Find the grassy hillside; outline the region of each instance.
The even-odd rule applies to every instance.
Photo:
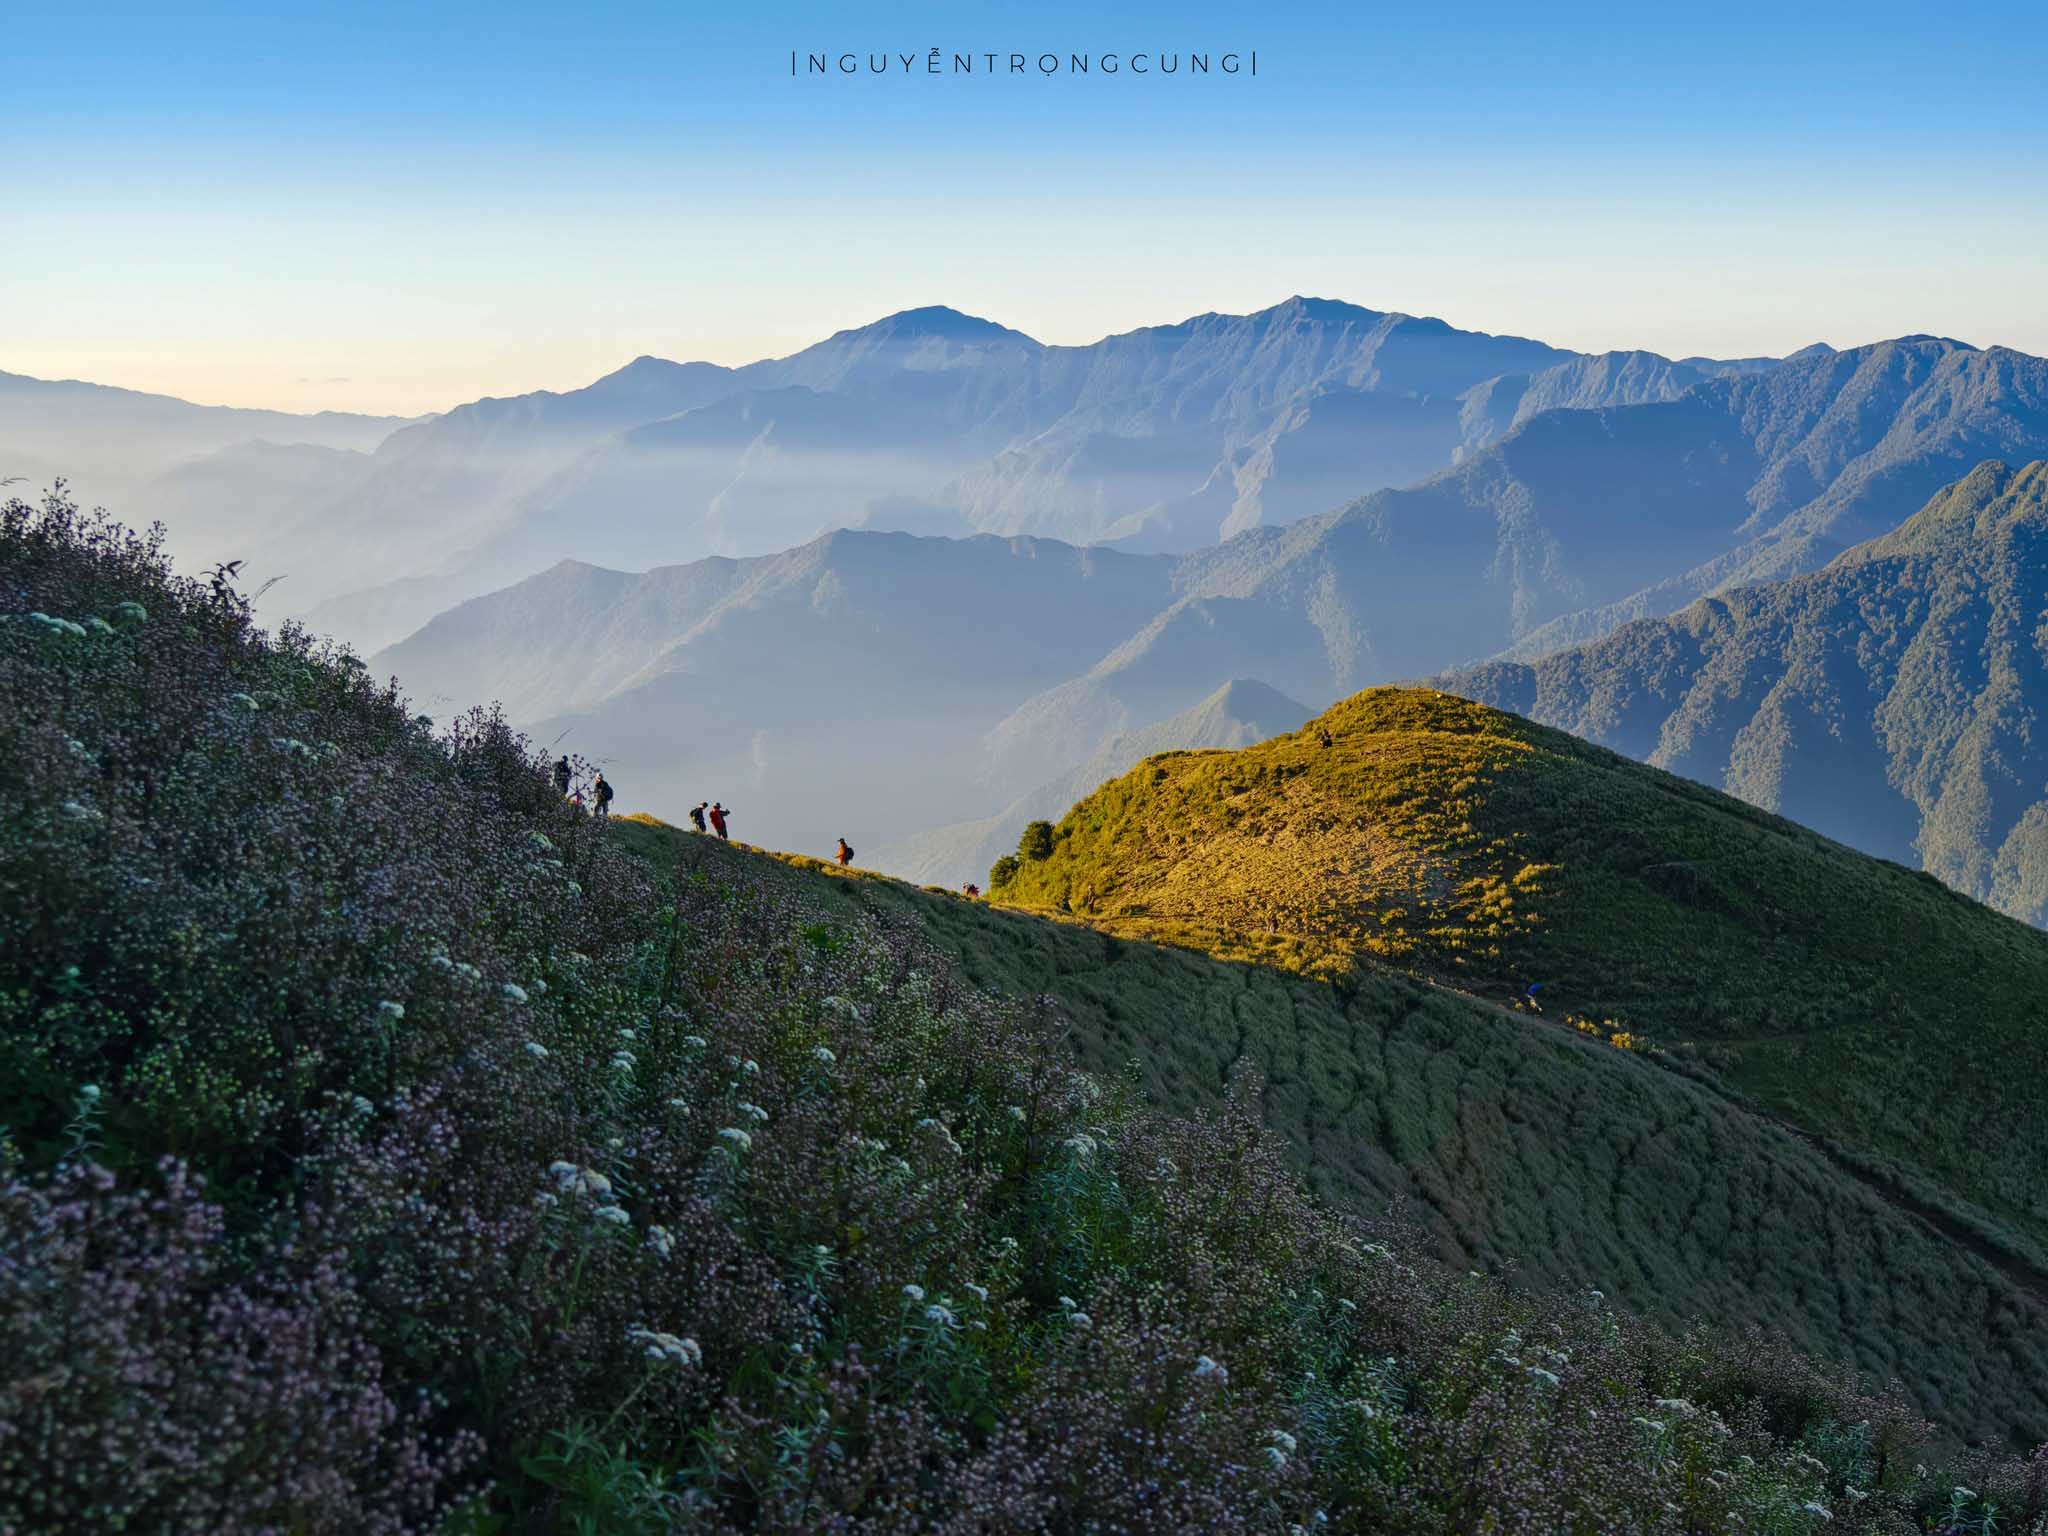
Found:
[[[1070,1060],[1053,1003],[992,996],[925,934],[836,902],[810,872],[699,847],[704,864],[653,869],[550,790],[544,759],[483,714],[437,730],[344,654],[255,632],[236,592],[171,578],[149,546],[67,507],[0,507],[0,708],[20,726],[0,767],[0,1525],[11,1531],[654,1532],[1401,1531],[1900,1531],[2041,1518],[2048,1460],[1941,1462],[1908,1411],[1767,1340],[1708,1328],[1666,1335],[1588,1298],[1533,1296],[1448,1268],[1306,1196],[1250,1113],[1259,1085],[1241,1074],[1235,1100],[1177,1120]],[[2005,1403],[2015,1375],[1969,1337],[2000,1310],[1964,1261],[1910,1321]],[[1081,931],[1002,918],[1042,950],[1011,949],[1020,977],[1054,973]],[[1428,1096],[1426,1059],[1394,1074]]]
[[[2048,1234],[2048,1147],[2034,1131],[2048,1113],[2048,1030],[2039,1023],[2048,985],[2048,937],[1957,896],[1932,879],[1854,852],[1736,800],[1514,717],[1431,691],[1382,689],[1354,696],[1296,734],[1238,752],[1158,756],[1078,804],[1056,828],[1049,858],[1024,861],[995,894],[1018,907],[1073,914],[1109,931],[1339,979],[1381,961],[1507,1001],[1535,982],[1550,1015],[1572,1014],[1697,1059],[1806,1130],[1957,1194],[2033,1255]]]
[[[1780,1124],[1651,1059],[1405,975],[1366,969],[1333,986],[1271,965],[1226,961],[828,865],[723,845],[651,821],[622,821],[614,833],[659,866],[710,878],[772,870],[809,903],[914,929],[950,952],[965,981],[1013,995],[1048,994],[1066,1017],[1075,1058],[1105,1077],[1131,1072],[1149,1100],[1180,1114],[1222,1105],[1233,1073],[1254,1066],[1267,1084],[1261,1111],[1315,1191],[1338,1208],[1376,1217],[1395,1204],[1433,1256],[1460,1269],[1482,1266],[1549,1293],[1584,1294],[1589,1288],[1677,1327],[1694,1318],[1783,1329],[1812,1352],[1903,1383],[1918,1407],[1962,1433],[2026,1441],[2048,1427],[2048,1279],[2031,1266],[1982,1256],[1961,1229],[1937,1225],[1896,1186],[1871,1179]]]

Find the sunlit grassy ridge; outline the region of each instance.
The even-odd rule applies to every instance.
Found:
[[[1182,1114],[1221,1104],[1231,1072],[1250,1063],[1266,1078],[1263,1117],[1288,1143],[1309,1184],[1339,1208],[1374,1215],[1396,1202],[1444,1262],[1510,1271],[1528,1287],[1577,1293],[1589,1287],[1673,1325],[1695,1317],[1784,1329],[1813,1352],[1904,1383],[1915,1403],[1959,1433],[2024,1440],[2048,1426],[2048,1318],[2027,1271],[2005,1273],[1794,1133],[1669,1066],[1399,973],[1365,969],[1332,985],[1265,964],[1220,960],[797,857],[756,854],[649,822],[620,821],[613,836],[668,869],[772,872],[826,910],[869,915],[921,932],[951,953],[967,981],[1013,995],[1050,994],[1071,1022],[1070,1046],[1081,1063],[1106,1076],[1132,1069],[1149,1099]]]
[[[1898,866],[1859,854],[1729,797],[1545,728],[1432,690],[1377,689],[1353,697],[1295,734],[1237,752],[1162,754],[1094,793],[1057,824],[1048,858],[1023,861],[993,895],[1021,908],[1074,915],[1106,930],[1336,977],[1381,960],[1505,1000],[1540,982],[1544,1009],[1608,1021],[1665,1050],[1689,1049],[1731,1083],[1809,1130],[1955,1193],[2036,1255],[2048,1224],[2048,988],[2048,938]]]

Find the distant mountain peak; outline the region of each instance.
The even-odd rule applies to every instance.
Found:
[[[930,305],[896,312],[864,325],[836,333],[830,340],[836,342],[864,338],[906,341],[934,339],[964,343],[1007,341],[1036,347],[1040,344],[1024,333],[984,318],[971,315],[945,305]]]
[[[650,354],[643,354],[622,367],[597,379],[586,389],[614,394],[666,388],[678,380],[701,374],[724,374],[730,371],[718,365],[704,362],[680,363]]]
[[[1389,312],[1377,311],[1344,301],[1296,294],[1252,317],[1305,318],[1321,323],[1336,321],[1376,321],[1386,317]]]

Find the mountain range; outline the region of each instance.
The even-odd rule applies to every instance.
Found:
[[[164,520],[173,550],[194,561],[232,560],[277,535],[284,525],[366,471],[374,449],[410,423],[404,418],[325,412],[311,414],[197,405],[173,397],[73,380],[44,380],[0,371],[0,478],[43,487],[63,478],[82,501],[118,509],[135,525]]]
[[[1206,315],[1075,346],[1046,346],[1012,329],[941,307],[911,310],[836,335],[790,356],[733,368],[644,357],[580,390],[477,401],[390,434],[365,461],[283,488],[274,477],[250,482],[270,510],[268,538],[231,527],[218,547],[263,576],[289,574],[271,611],[297,614],[366,648],[398,639],[441,610],[569,557],[639,568],[703,557],[771,554],[839,526],[961,535],[980,531],[1179,552],[1318,512],[1378,487],[1406,484],[1459,462],[1542,409],[1668,399],[1707,379],[1764,365],[1628,353],[1593,355],[1326,300],[1298,298],[1250,315]]]
[[[1872,852],[1926,869],[1956,888],[2037,925],[2048,921],[2048,755],[2038,727],[2048,690],[2048,462],[2018,468],[1987,462],[1938,495],[1897,529],[1838,555],[1819,572],[1704,598],[1670,617],[1629,624],[1602,640],[1527,662],[1499,661],[1444,676],[1444,688],[1533,717],[1719,788]]]
[[[1775,370],[1703,379],[1678,399],[1633,407],[1540,411],[1464,462],[1416,487],[1381,490],[1332,511],[1175,557],[1097,548],[1091,565],[1049,541],[1034,541],[1040,584],[1024,606],[1006,589],[1009,560],[945,554],[962,540],[852,532],[816,542],[802,559],[769,557],[770,584],[811,583],[802,623],[755,635],[747,698],[720,712],[714,741],[683,726],[618,730],[600,709],[641,715],[633,702],[603,702],[646,669],[677,669],[709,607],[650,600],[654,592],[693,593],[705,604],[750,587],[758,562],[709,561],[635,577],[590,575],[567,591],[553,575],[472,602],[376,658],[376,665],[433,694],[504,699],[514,718],[589,742],[641,785],[698,784],[690,798],[738,784],[769,817],[756,831],[791,847],[815,847],[845,832],[901,872],[953,883],[977,876],[994,832],[1057,808],[1043,791],[1127,754],[1115,743],[1147,733],[1151,748],[1217,744],[1176,721],[1233,680],[1255,681],[1312,710],[1354,688],[1510,656],[1604,605],[1616,618],[1632,594],[1771,542],[1759,525],[1820,527],[1820,507],[1840,512],[1836,530],[1886,521],[1897,497],[1991,437],[2048,444],[2020,392],[1978,402],[1941,428],[1923,415],[1910,439],[1927,451],[1878,471],[1869,451],[1846,459],[1839,421],[1864,415],[1883,378],[1923,378],[1906,396],[1915,412],[1927,404],[1925,373],[1954,380],[2011,375],[2009,360],[1943,343],[1911,342],[1792,359]],[[819,653],[815,626],[839,613],[837,646],[869,647],[862,624],[883,623],[900,636],[853,687],[868,710],[837,728],[841,745],[877,765],[852,827],[783,823],[776,764],[797,750],[787,719],[825,719],[837,707],[783,706]],[[860,624],[837,606],[839,561],[895,574]],[[939,680],[966,633],[1033,657],[983,669],[973,684]],[[1822,820],[1850,840],[1901,858],[1910,840]],[[1123,603],[1102,606],[1091,571],[1128,571]],[[1761,404],[1744,391],[1790,373]],[[1807,558],[1826,553],[1828,539],[1802,536]],[[1805,413],[1764,409],[1786,399],[1808,403]],[[1851,459],[1818,496],[1799,497]],[[941,694],[950,700],[942,720],[926,707]],[[914,788],[943,789],[944,810]]]
[[[479,401],[393,431],[371,418],[247,420],[170,403],[215,434],[135,492],[172,524],[174,547],[245,555],[255,580],[288,576],[266,603],[363,646],[427,704],[490,697],[543,739],[581,748],[668,814],[709,795],[744,804],[748,831],[791,847],[823,847],[843,833],[900,871],[957,885],[1020,826],[1143,750],[1221,744],[1374,683],[1433,674],[1600,736],[1607,726],[1551,688],[1540,704],[1510,667],[1578,668],[1592,698],[1615,651],[1544,661],[1700,599],[1747,614],[1758,583],[1798,581],[1887,534],[1977,464],[2048,457],[2048,360],[1929,336],[1728,362],[1630,352],[1589,355],[1329,301],[1298,298],[1249,316],[1206,316],[1062,348],[945,308],[915,309],[743,369],[645,357],[581,390]],[[1965,890],[2034,916],[2027,812],[2042,791],[2000,746],[1974,799],[1936,768],[1902,766],[1907,748],[1829,737],[1883,791],[1821,804],[1799,785],[1814,767],[1755,767],[1752,730],[1723,757],[1612,738],[1895,858],[1919,860]],[[12,398],[134,409],[124,392],[16,381]],[[1232,683],[1261,686],[1289,706],[1217,712],[1206,703]],[[1892,714],[1945,716],[1909,671]]]

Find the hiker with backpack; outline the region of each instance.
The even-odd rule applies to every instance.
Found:
[[[691,808],[688,814],[691,823],[697,833],[702,834],[707,831],[706,816],[708,802],[700,802],[695,807]]]
[[[609,807],[614,797],[613,788],[599,772],[596,777],[593,786],[595,806],[594,815],[601,820],[609,820]]]
[[[719,803],[713,803],[708,814],[710,822],[717,836],[722,840],[729,840],[727,825],[727,810]]]
[[[837,862],[842,869],[850,865],[854,856],[854,850],[843,836],[838,839]]]
[[[565,755],[554,765],[553,774],[554,782],[559,794],[566,799],[569,794],[573,777],[573,769],[569,758]]]

